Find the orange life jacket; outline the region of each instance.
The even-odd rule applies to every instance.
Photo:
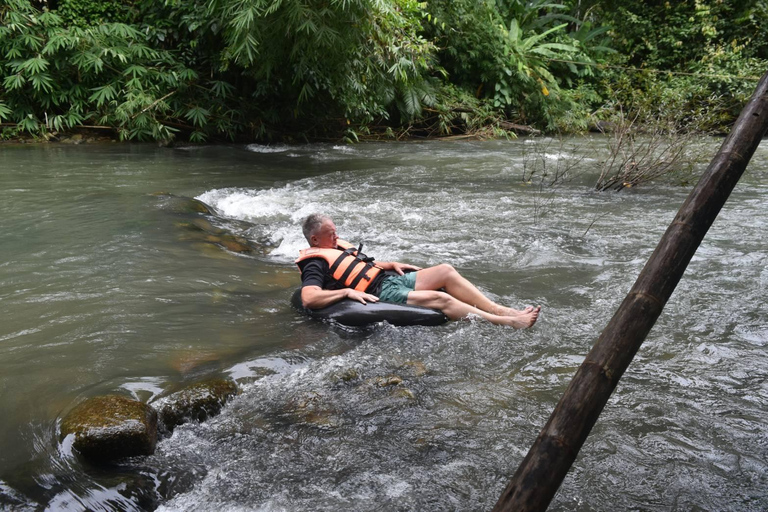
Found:
[[[343,240],[337,240],[337,249],[311,247],[300,251],[300,256],[294,262],[298,263],[313,258],[321,258],[327,261],[329,265],[329,273],[332,278],[347,287],[359,291],[365,291],[376,276],[383,270],[373,263],[373,258],[369,258],[360,252],[362,245],[358,248]]]

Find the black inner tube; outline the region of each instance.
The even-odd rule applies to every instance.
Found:
[[[316,309],[303,308],[301,297],[301,288],[298,288],[291,297],[291,303],[293,307],[313,318],[333,321],[346,326],[361,327],[380,322],[387,322],[396,326],[408,326],[412,325],[435,326],[445,323],[449,320],[441,311],[419,306],[397,304],[381,302],[364,304],[350,299],[345,299],[324,308]]]

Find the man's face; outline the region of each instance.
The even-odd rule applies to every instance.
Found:
[[[333,222],[327,219],[321,226],[317,233],[311,237],[313,246],[323,248],[336,248],[338,237],[336,233],[336,228]]]

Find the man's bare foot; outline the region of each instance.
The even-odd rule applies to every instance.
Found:
[[[536,308],[530,307],[526,308],[525,310],[516,315],[504,315],[505,324],[518,329],[528,328],[534,325],[538,319],[541,308],[541,306],[534,307]]]
[[[492,313],[501,316],[520,316],[518,315],[529,313],[534,310],[534,307],[528,306],[523,310],[519,310],[510,307],[498,306],[494,312]]]

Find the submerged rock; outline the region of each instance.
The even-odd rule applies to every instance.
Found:
[[[242,253],[251,252],[252,248],[246,243],[244,239],[240,238],[222,238],[220,245],[226,249],[230,251],[238,253]]]
[[[238,392],[237,386],[233,381],[221,379],[215,379],[191,385],[180,391],[157,400],[153,405],[157,409],[161,424],[170,432],[177,426],[190,420],[202,421],[218,413],[226,402]]]
[[[406,388],[397,388],[392,392],[392,396],[398,398],[405,398],[410,400],[415,399],[415,395],[410,389]]]
[[[343,369],[333,373],[329,376],[331,382],[336,383],[342,382],[346,383],[360,379],[359,378],[359,374],[357,370],[353,368],[349,368]]]
[[[426,366],[423,362],[419,361],[407,361],[401,365],[401,368],[410,371],[414,377],[422,377],[428,373]]]
[[[205,232],[212,234],[223,234],[227,232],[223,229],[215,226],[208,220],[200,217],[191,220],[190,222],[193,227]]]
[[[169,362],[170,366],[182,374],[187,374],[194,370],[206,365],[212,367],[221,360],[222,354],[212,350],[198,350],[188,349],[174,354],[172,358]]]
[[[62,421],[61,432],[63,437],[74,436],[73,447],[86,458],[97,461],[105,461],[140,455],[149,455],[154,452],[157,439],[157,412],[147,404],[118,395],[108,395],[89,399],[75,407]]]
[[[218,245],[230,251],[240,253],[249,252],[253,251],[244,238],[231,235],[208,235],[205,239],[205,241]]]
[[[391,375],[384,377],[377,377],[375,380],[376,384],[381,387],[392,386],[396,386],[402,383],[403,379],[396,375]]]
[[[285,417],[292,423],[303,424],[318,428],[336,428],[343,425],[344,421],[340,413],[333,405],[329,404],[324,396],[316,392],[310,394],[292,401],[286,404]]]

